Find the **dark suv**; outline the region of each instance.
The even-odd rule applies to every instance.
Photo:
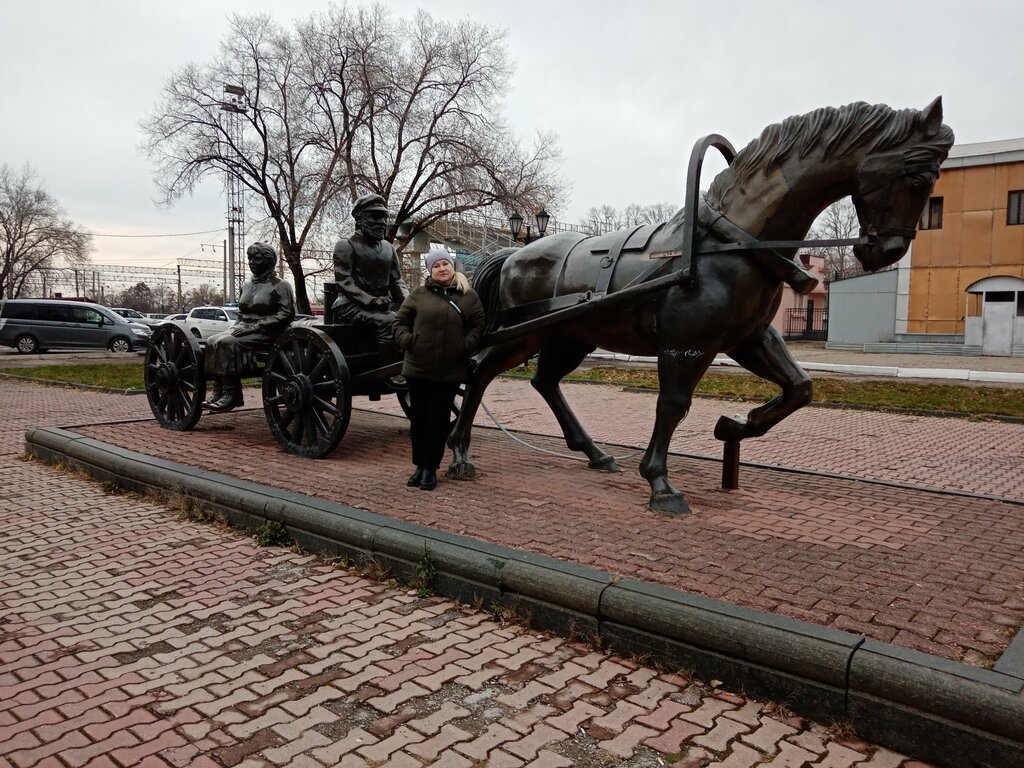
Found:
[[[43,352],[50,348],[105,348],[115,352],[127,352],[146,347],[152,331],[148,326],[130,322],[107,308],[93,303],[44,299],[9,299],[0,303],[0,344],[15,347],[22,355]]]

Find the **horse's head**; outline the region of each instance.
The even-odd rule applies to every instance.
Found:
[[[921,112],[915,114],[912,135],[897,147],[868,154],[858,167],[855,190],[852,196],[857,212],[862,234],[870,238],[870,242],[853,247],[854,253],[866,270],[873,271],[895,263],[906,253],[916,233],[917,224],[939,175],[940,164],[945,159],[953,139],[952,131],[942,124],[942,107],[940,96]]]

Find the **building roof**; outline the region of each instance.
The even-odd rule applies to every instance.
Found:
[[[1014,162],[1024,162],[1024,138],[1016,138],[986,142],[956,144],[951,148],[948,158],[943,164],[943,168],[951,168],[998,164]]]

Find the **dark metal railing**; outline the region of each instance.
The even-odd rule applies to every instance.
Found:
[[[809,308],[805,307],[786,310],[784,339],[789,340],[818,340],[823,341],[827,339],[828,317],[826,308]]]

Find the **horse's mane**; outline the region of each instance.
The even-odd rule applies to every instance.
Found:
[[[886,150],[906,142],[919,132],[922,112],[915,109],[895,110],[883,104],[870,105],[861,101],[841,107],[824,107],[804,115],[791,117],[765,128],[760,135],[738,153],[730,168],[716,177],[707,194],[707,202],[714,207],[721,206],[724,196],[733,186],[742,184],[759,172],[766,174],[795,152],[798,157],[804,157],[820,146],[826,158],[859,149],[870,152]],[[915,160],[935,159],[944,160],[953,143],[953,131],[943,124],[935,135],[927,138],[922,136],[920,145],[912,148]]]

